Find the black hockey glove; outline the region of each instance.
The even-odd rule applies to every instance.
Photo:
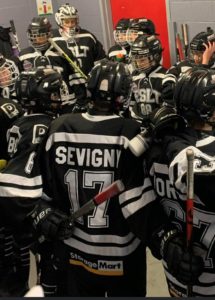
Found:
[[[193,246],[191,251],[187,251],[185,243],[184,238],[179,234],[177,230],[172,230],[167,233],[163,238],[161,244],[161,254],[164,260],[166,261],[169,272],[180,282],[186,285],[190,284],[193,285],[197,283],[200,275],[202,274],[204,266],[203,259],[202,257],[204,249],[196,246]]]
[[[49,206],[43,203],[42,205],[40,204],[36,207],[32,213],[31,212],[30,218],[34,228],[39,235],[43,235],[46,239],[51,240],[63,240],[68,238],[72,235],[73,229],[73,222],[70,216],[70,219],[66,214],[61,211],[57,209],[52,208]]]

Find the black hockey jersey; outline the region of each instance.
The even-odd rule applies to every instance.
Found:
[[[0,150],[0,159],[3,159],[8,160],[9,157],[7,151],[7,141],[6,137],[7,131],[11,126],[14,121],[24,113],[24,112],[21,106],[17,103],[9,99],[0,99],[0,125],[1,123],[0,130],[1,143]]]
[[[134,71],[132,78],[133,82],[132,83],[132,93],[129,110],[130,110],[131,117],[135,119],[140,121],[146,116],[150,113],[156,108],[161,106],[162,102],[161,96],[162,86],[162,81],[165,75],[166,71],[165,67],[159,66],[153,71],[147,75],[145,73],[141,72]]]
[[[194,129],[187,128],[184,133],[173,137],[165,137],[159,147],[155,145],[151,148],[148,159],[151,177],[154,183],[154,187],[158,195],[166,213],[173,224],[186,235],[186,210],[187,188],[186,180],[187,164],[186,151],[189,147],[195,152],[194,169],[194,194],[195,192],[193,219],[193,233],[192,242],[202,244],[206,252],[204,258],[204,272],[199,278],[199,283],[192,287],[193,292],[193,296],[215,296],[215,209],[215,205],[213,200],[215,196],[214,184],[215,174],[215,137],[211,136],[200,136]],[[165,261],[163,262],[170,293],[173,297],[186,297],[186,287],[170,274],[167,268]]]
[[[0,172],[0,195],[1,221],[0,225],[1,239],[1,249],[0,262],[5,268],[5,277],[11,284],[5,283],[0,280],[0,295],[3,289],[10,296],[16,296],[16,290],[19,296],[23,296],[23,291],[27,288],[30,264],[30,255],[29,248],[32,243],[31,228],[26,227],[25,221],[28,213],[32,211],[38,200],[42,195],[42,179],[38,157],[39,148],[48,128],[49,124],[52,120],[49,116],[43,114],[25,115],[14,122],[12,126],[7,132],[8,148],[10,159],[6,167]]]
[[[31,211],[35,201],[42,196],[42,180],[39,161],[37,153],[39,150],[40,145],[45,135],[52,118],[43,114],[32,114],[23,116],[17,120],[7,132],[8,148],[8,153],[10,157],[10,161],[4,170],[0,174],[0,202],[1,212],[4,212],[3,219],[4,224],[9,223],[10,226],[17,223],[17,224],[21,225],[27,214],[27,212]]]
[[[65,35],[66,34],[62,32],[62,29],[57,29],[53,31],[53,40],[58,42],[62,40],[66,40],[67,45],[68,49],[70,49],[73,54],[73,55],[78,61],[81,69],[86,76],[89,73],[96,62],[106,57],[106,55],[102,45],[94,35],[88,31],[84,29],[80,28],[79,32],[74,36],[76,37],[69,37]]]
[[[21,51],[19,58],[22,63],[23,69],[27,71],[31,70],[35,70],[37,68],[52,68],[56,70],[61,73],[64,81],[62,86],[61,93],[61,97],[63,102],[62,105],[67,107],[71,105],[73,106],[77,100],[81,99],[85,99],[86,95],[85,80],[80,73],[76,72],[66,60],[58,54],[51,45],[44,53],[33,48],[34,47],[29,47]],[[62,48],[64,52],[73,59],[72,54],[65,46],[65,41],[59,41],[58,46]]]
[[[68,114],[60,117],[53,122],[49,131],[44,154],[44,180],[48,180],[43,188],[53,200],[53,205],[69,214],[71,210],[76,211],[90,199],[117,179],[122,179],[126,190],[118,196],[112,198],[102,204],[86,215],[76,220],[73,236],[63,242],[70,247],[70,264],[77,268],[77,275],[84,276],[84,280],[98,280],[98,277],[109,278],[119,276],[133,276],[140,278],[141,284],[144,289],[145,275],[145,245],[150,233],[147,224],[151,216],[147,209],[155,199],[149,178],[145,177],[142,157],[136,158],[127,148],[129,140],[141,130],[139,124],[133,120],[121,118],[117,115],[105,116],[93,116],[86,113],[72,116]],[[145,232],[141,236],[143,242],[130,230],[131,224],[142,232]],[[140,224],[134,220],[137,214],[140,218]]]

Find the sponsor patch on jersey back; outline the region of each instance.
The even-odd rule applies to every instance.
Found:
[[[96,262],[92,262],[83,258],[83,257],[74,253],[70,253],[71,257],[69,261],[71,263],[70,264],[82,267],[88,271],[95,274],[105,276],[120,276],[124,275],[123,266],[123,261],[121,261],[99,260]]]

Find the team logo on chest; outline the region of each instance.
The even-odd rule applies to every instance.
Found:
[[[48,127],[42,124],[37,124],[39,125],[35,125],[33,129],[33,133],[32,142],[33,144],[37,144],[41,142],[41,140],[44,136],[45,135],[48,128]]]

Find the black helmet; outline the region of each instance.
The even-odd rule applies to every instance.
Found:
[[[141,70],[145,72],[150,72],[151,70],[156,68],[160,63],[162,55],[162,51],[163,51],[160,40],[155,36],[154,35],[150,36],[145,35],[141,35],[136,39],[131,48],[131,58],[132,64],[135,70]]]
[[[45,17],[34,17],[28,27],[27,34],[28,34],[28,38],[30,41],[33,47],[38,50],[46,50],[49,46],[50,44],[48,40],[51,36],[51,24],[47,18]],[[40,41],[38,40],[39,38],[40,40]]]
[[[190,45],[190,51],[189,56],[190,54],[190,60],[193,61],[194,59],[194,55],[199,55],[199,62],[200,64],[202,60],[201,55],[205,50],[205,48],[204,44],[208,44],[208,42],[214,42],[215,40],[215,36],[214,32],[211,28],[206,32],[201,32],[199,33],[191,40]],[[210,60],[210,61],[212,64],[215,60],[215,55],[213,55]]]
[[[120,106],[124,106],[128,99],[128,95],[130,94],[131,84],[131,76],[127,64],[115,62],[113,61],[104,60],[94,66],[94,67],[89,74],[87,82],[87,87],[89,91],[90,91],[92,95],[92,99],[96,101],[102,101],[113,105],[111,106],[115,108],[119,105],[120,98],[122,101]]]
[[[15,86],[17,98],[25,109],[30,109],[35,112],[44,112],[55,111],[61,106],[60,91],[62,83],[62,78],[60,74],[56,71],[52,69],[38,69],[37,71],[27,72],[22,72],[18,78]]]
[[[117,23],[115,27],[115,29],[113,33],[114,35],[114,39],[117,44],[125,47],[128,46],[127,39],[127,30],[129,27],[131,20],[132,19],[121,18]]]
[[[178,112],[182,116],[189,121],[201,121],[205,122],[210,123],[209,120],[213,113],[215,109],[215,70],[210,69],[196,68],[192,68],[181,74],[175,88],[174,94],[174,98]]]
[[[136,38],[141,35],[143,34],[150,35],[157,35],[156,32],[154,22],[153,24],[152,20],[145,18],[137,18],[132,20],[131,21],[129,27],[127,31],[127,42],[131,45],[132,45]]]

